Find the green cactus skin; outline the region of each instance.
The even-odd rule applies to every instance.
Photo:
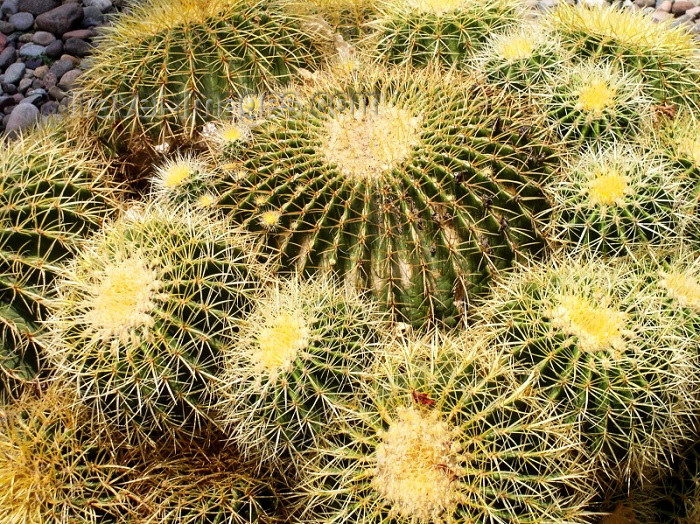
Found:
[[[519,387],[501,359],[482,344],[458,335],[425,335],[395,342],[385,352],[374,381],[368,384],[362,421],[330,429],[318,451],[318,458],[306,464],[304,477],[297,487],[299,514],[296,523],[373,523],[491,522],[576,523],[589,521],[585,506],[591,497],[590,468],[579,452],[580,442],[573,427],[547,415],[552,409],[529,395],[526,387]]]
[[[254,466],[245,463],[229,448],[213,448],[198,442],[192,442],[176,449],[166,445],[153,452],[146,453],[141,449],[131,449],[124,460],[133,465],[132,479],[128,487],[132,500],[139,502],[133,508],[133,522],[140,524],[245,524],[250,523],[269,524],[283,521],[276,518],[279,497],[270,481],[252,472]]]
[[[374,32],[369,35],[366,43],[367,51],[381,61],[391,64],[410,64],[423,66],[434,61],[448,66],[461,65],[484,45],[485,40],[494,32],[498,32],[522,20],[524,11],[521,2],[512,0],[497,0],[486,3],[470,0],[390,0],[380,4],[378,19],[367,25]]]
[[[679,310],[670,306],[658,283],[662,276],[648,273],[645,268],[622,258],[607,261],[563,256],[552,261],[551,267],[534,267],[524,270],[501,284],[493,299],[482,313],[493,333],[494,343],[506,347],[521,379],[535,380],[534,387],[558,403],[558,412],[579,424],[589,455],[599,467],[604,488],[614,489],[648,480],[668,470],[672,456],[690,432],[690,415],[697,408],[694,393],[697,387],[696,357],[697,337],[686,332]]]
[[[133,208],[117,221],[105,228],[60,277],[56,311],[48,323],[52,334],[48,352],[57,370],[77,387],[82,398],[93,406],[97,420],[123,430],[131,440],[148,443],[152,434],[161,433],[175,437],[199,432],[207,422],[213,378],[218,370],[217,359],[236,327],[239,317],[249,309],[266,274],[254,247],[246,237],[230,229],[227,224],[206,214],[167,205],[151,204]]]
[[[87,107],[87,125],[110,147],[120,154],[182,136],[191,137],[197,127],[211,118],[231,109],[225,103],[238,99],[249,91],[258,91],[289,82],[299,68],[314,69],[321,61],[322,51],[300,25],[300,20],[291,16],[276,1],[248,0],[150,0],[139,4],[122,16],[100,36],[97,50],[88,69],[81,77],[77,98]]]
[[[452,325],[465,315],[471,301],[487,290],[488,279],[514,261],[537,255],[545,245],[536,216],[549,206],[540,189],[540,179],[549,173],[554,156],[538,132],[537,117],[528,116],[527,109],[501,93],[455,73],[441,75],[433,71],[365,69],[358,72],[337,73],[321,79],[301,97],[305,105],[317,93],[359,93],[358,97],[339,95],[356,109],[333,113],[310,101],[303,109],[274,115],[255,130],[249,144],[228,168],[229,174],[219,186],[220,206],[237,223],[267,238],[267,243],[280,251],[283,268],[305,275],[333,273],[354,289],[368,291],[400,321],[419,324],[436,319]]]
[[[474,61],[475,65],[485,76],[488,82],[525,95],[542,92],[543,86],[549,82],[558,70],[565,56],[556,37],[539,24],[529,23],[512,27],[508,31],[495,34],[486,42],[483,50],[477,54]]]
[[[221,412],[225,420],[226,431],[244,453],[254,459],[272,463],[275,467],[289,469],[316,442],[326,426],[341,419],[348,420],[357,409],[356,396],[374,353],[378,349],[383,329],[382,317],[374,305],[351,292],[337,287],[325,279],[303,282],[296,279],[272,288],[247,318],[225,358],[219,395]]]
[[[608,255],[634,254],[641,249],[656,249],[677,244],[684,224],[693,217],[694,207],[683,172],[657,153],[645,152],[642,146],[631,141],[585,148],[580,157],[569,160],[558,177],[553,178],[547,189],[554,203],[553,218],[556,238],[568,246]]]
[[[669,22],[659,23],[645,13],[606,5],[595,8],[562,4],[543,19],[561,39],[564,46],[581,58],[588,57],[611,60],[624,65],[641,78],[645,92],[650,94],[658,103],[700,108],[700,68],[698,64],[699,47],[693,35],[680,26],[672,28]]]
[[[609,141],[632,136],[639,133],[651,116],[652,104],[643,92],[639,78],[634,74],[620,69],[617,64],[611,61],[588,60],[581,62],[576,61],[561,65],[559,72],[543,89],[544,101],[544,110],[547,114],[554,130],[563,140],[578,144],[588,141]]]
[[[114,461],[111,453],[90,430],[90,419],[88,410],[78,404],[66,387],[53,383],[39,396],[27,391],[13,404],[0,407],[0,522],[11,524],[43,524],[123,522],[128,514],[128,508],[122,495],[126,493],[126,479],[130,469]]]
[[[46,316],[52,295],[52,285],[59,266],[80,249],[86,237],[99,228],[118,206],[119,192],[109,181],[103,163],[94,157],[68,136],[62,123],[53,122],[0,147],[0,390],[15,394],[22,382],[34,378],[42,366],[43,336],[39,323]]]

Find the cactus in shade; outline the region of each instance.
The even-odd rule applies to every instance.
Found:
[[[631,254],[638,250],[676,244],[683,224],[693,216],[694,207],[682,172],[660,155],[644,151],[640,145],[625,142],[593,146],[586,149],[580,157],[570,161],[563,167],[561,175],[552,179],[547,188],[554,202],[553,219],[556,236],[567,245],[604,254]]]
[[[579,424],[589,455],[600,468],[604,485],[612,489],[654,477],[668,468],[673,454],[682,444],[690,430],[690,415],[696,408],[697,372],[694,365],[698,338],[683,328],[682,316],[669,305],[664,295],[643,267],[620,258],[607,262],[594,257],[589,260],[562,257],[548,266],[525,269],[502,283],[483,313],[493,334],[494,343],[506,347],[521,379],[534,380],[533,387],[558,402],[557,411]]]
[[[545,23],[557,33],[565,46],[578,56],[607,59],[622,63],[641,78],[644,88],[659,104],[670,104],[700,108],[700,68],[697,59],[700,49],[694,36],[680,25],[674,28],[670,22],[659,23],[645,13],[629,9],[623,9],[605,4],[601,7],[591,8],[579,5],[574,6],[563,3],[545,17]]]
[[[379,345],[383,328],[382,317],[373,305],[350,291],[339,288],[326,279],[303,282],[295,279],[272,288],[246,319],[224,360],[220,391],[220,408],[227,432],[245,454],[274,463],[277,467],[292,464],[319,440],[317,436],[328,425],[340,419],[349,420],[356,409],[356,397],[365,374]]]
[[[624,71],[611,61],[601,61],[589,60],[581,62],[571,62],[561,65],[559,72],[543,89],[544,107],[553,128],[562,139],[574,142],[587,141],[606,141],[618,139],[625,136],[633,136],[638,133],[651,114],[652,103],[643,93],[640,81],[636,74]]]
[[[679,310],[687,322],[688,329],[697,336],[697,330],[700,326],[700,258],[697,253],[681,246],[669,255],[657,257],[659,259],[648,261],[650,274],[660,288],[662,293],[673,308]],[[698,227],[697,222],[694,227]]]
[[[537,118],[528,114],[528,109],[500,92],[454,72],[442,76],[433,71],[397,70],[368,69],[322,77],[299,96],[303,108],[275,114],[253,131],[251,142],[228,165],[228,174],[219,185],[220,205],[238,223],[266,238],[269,245],[279,249],[284,270],[298,270],[302,275],[333,273],[357,290],[368,291],[402,321],[419,324],[435,319],[451,324],[465,314],[470,302],[487,290],[490,277],[517,260],[540,253],[545,243],[535,216],[548,207],[540,188],[540,179],[551,171],[553,155],[540,133]],[[347,93],[335,98],[344,108],[325,107],[316,93]]]
[[[124,495],[128,468],[116,463],[109,452],[90,431],[90,417],[86,409],[78,404],[65,387],[52,383],[39,397],[28,391],[14,403],[0,408],[0,521],[4,523],[31,524],[125,522],[119,518],[127,514]]]
[[[207,167],[205,163],[190,155],[178,155],[165,161],[156,168],[151,182],[153,198],[175,205],[182,205],[197,206],[203,208],[208,208],[215,204],[217,198],[215,189],[214,176]]]
[[[119,194],[107,178],[104,165],[68,136],[62,123],[54,122],[0,146],[0,390],[15,390],[20,383],[35,376],[41,365],[44,342],[40,322],[45,316],[52,294],[52,284],[59,266],[81,247],[83,241],[107,219],[116,207]]]
[[[474,0],[389,0],[378,4],[378,18],[367,25],[372,32],[367,39],[367,52],[384,62],[391,64],[402,64],[425,65],[434,61],[450,66],[466,66],[466,60],[482,47],[490,34],[501,31],[522,20],[524,11],[521,2],[514,0],[497,0],[485,3]]]
[[[475,64],[489,82],[525,94],[542,91],[542,86],[552,79],[561,64],[564,54],[556,37],[539,24],[528,23],[512,27],[508,31],[495,34],[490,37],[484,48],[475,58]]]
[[[141,442],[147,442],[154,433],[177,435],[196,433],[206,423],[213,378],[218,369],[218,359],[236,328],[239,317],[250,308],[266,271],[249,239],[228,228],[227,224],[203,213],[169,205],[153,204],[142,208],[134,208],[98,234],[60,278],[56,310],[49,323],[52,335],[48,350],[58,372],[74,383],[83,399],[94,407],[98,421],[113,424]]]
[[[87,123],[105,143],[119,153],[127,152],[166,140],[192,136],[197,128],[213,116],[229,110],[226,104],[248,93],[287,83],[300,68],[314,69],[320,62],[324,51],[302,27],[301,20],[287,13],[277,1],[247,0],[148,0],[132,7],[128,14],[122,14],[108,30],[100,36],[98,48],[87,71],[82,75],[77,96],[86,106]]]
[[[192,524],[210,523],[233,524],[282,522],[275,518],[279,498],[271,481],[252,472],[253,466],[245,463],[229,448],[217,449],[194,441],[176,449],[167,445],[155,451],[146,453],[138,448],[128,451],[127,458],[133,466],[133,475],[128,487],[133,500],[137,501],[133,508],[135,522],[142,524],[159,524],[163,523]]]
[[[367,29],[366,24],[377,17],[379,0],[284,0],[289,11],[303,16],[309,17],[310,21],[321,19],[328,24],[331,30],[336,32],[349,41],[356,40],[365,34]]]
[[[298,486],[297,523],[359,523],[506,522],[573,523],[589,521],[584,507],[591,498],[590,471],[579,449],[580,443],[572,426],[548,415],[549,405],[530,396],[526,387],[519,386],[501,359],[480,342],[458,335],[424,335],[420,337],[395,341],[384,350],[374,380],[367,383],[366,403],[359,420],[329,430],[319,447],[316,459],[307,463]]]

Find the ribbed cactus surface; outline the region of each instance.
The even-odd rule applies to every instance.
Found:
[[[237,223],[265,238],[270,246],[279,249],[283,266],[307,276],[332,272],[353,288],[368,292],[402,321],[421,324],[434,318],[451,324],[467,313],[472,301],[486,290],[491,277],[517,260],[539,253],[545,245],[536,216],[548,208],[539,181],[549,173],[553,157],[527,108],[469,77],[453,74],[442,77],[431,71],[364,69],[358,72],[334,74],[319,81],[302,94],[301,107],[273,116],[252,131],[252,137],[239,153],[226,161],[227,175],[219,186],[219,205]],[[337,108],[323,95],[336,93]]]
[[[115,210],[118,204],[118,193],[110,182],[103,164],[67,137],[61,124],[53,123],[1,146],[0,153],[0,389],[13,389],[17,382],[33,378],[41,366],[43,337],[39,322],[46,316],[48,304],[53,294],[52,285],[60,265],[80,250],[84,242]]]

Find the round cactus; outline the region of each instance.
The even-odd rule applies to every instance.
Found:
[[[626,142],[589,147],[582,156],[567,163],[559,177],[554,178],[548,188],[554,202],[554,226],[559,239],[568,245],[604,254],[629,254],[641,249],[677,244],[682,225],[692,217],[694,209],[682,172],[659,155],[643,151],[641,146]]]
[[[285,12],[279,2],[256,0],[149,0],[134,6],[129,13],[121,15],[99,38],[99,45],[89,68],[81,77],[81,87],[76,95],[87,108],[88,125],[109,145],[121,153],[153,143],[180,136],[192,137],[197,128],[212,117],[231,110],[230,103],[248,93],[287,83],[300,68],[316,68],[323,52],[314,44],[312,36],[302,29],[300,20]]]
[[[654,280],[660,288],[662,293],[671,304],[671,307],[676,308],[687,320],[686,324],[691,334],[697,335],[697,330],[700,326],[700,256],[695,252],[681,247],[677,249],[668,256],[662,257],[660,261],[649,261],[650,271],[654,276]]]
[[[60,281],[56,310],[49,323],[52,335],[48,351],[58,371],[75,384],[83,398],[94,406],[99,421],[113,424],[139,439],[157,433],[195,432],[206,421],[213,377],[218,370],[217,361],[235,329],[240,316],[251,307],[265,272],[249,239],[229,229],[225,223],[184,208],[153,204],[141,209],[133,209],[94,238],[72,265],[64,271]]]
[[[571,258],[555,259],[551,267],[533,267],[522,271],[503,283],[484,312],[496,343],[506,346],[520,377],[534,382],[532,386],[557,402],[558,411],[568,419],[578,422],[590,456],[600,468],[606,486],[618,486],[644,480],[665,470],[689,431],[690,415],[696,407],[697,372],[694,367],[697,338],[683,329],[680,314],[668,304],[658,285],[653,285],[646,270],[623,259],[613,259],[608,263],[593,257],[590,261]]]
[[[125,522],[116,518],[126,516],[125,500],[118,496],[124,493],[128,468],[115,463],[108,449],[102,446],[89,429],[90,423],[89,413],[74,400],[64,387],[53,384],[39,397],[28,391],[14,404],[0,408],[0,518],[1,522],[25,524]]]
[[[290,281],[271,289],[267,296],[259,301],[254,310],[247,318],[225,358],[219,395],[222,400],[220,406],[228,432],[244,453],[279,465],[292,463],[318,440],[317,434],[339,419],[348,420],[357,409],[356,394],[379,343],[382,331],[381,317],[373,305],[349,291],[340,289],[325,279],[307,282]]]
[[[625,72],[611,61],[599,61],[590,60],[582,62],[571,62],[562,65],[558,74],[544,87],[545,108],[553,127],[562,139],[570,141],[601,140],[607,141],[635,135],[650,116],[652,105],[643,93],[639,78],[632,73]]]
[[[58,267],[80,249],[85,238],[101,226],[117,207],[119,194],[106,177],[105,166],[67,136],[62,123],[54,122],[0,146],[0,390],[15,390],[18,384],[35,376],[40,367],[44,342],[39,322],[45,317],[52,294],[52,286]]]
[[[353,41],[364,35],[367,29],[366,24],[376,18],[379,0],[284,0],[289,11],[309,18],[311,22],[321,20],[329,25],[331,31],[336,32],[345,39]]]
[[[155,199],[170,203],[172,205],[192,205],[204,208],[208,208],[215,204],[217,198],[214,185],[214,176],[207,167],[205,163],[190,155],[186,156],[178,155],[163,162],[163,164],[157,167],[152,178],[152,193]]]
[[[135,517],[134,522],[141,524],[155,524],[166,523],[189,524],[213,523],[238,524],[254,523],[267,524],[281,521],[274,518],[278,503],[278,497],[271,482],[260,476],[250,474],[251,464],[245,464],[231,449],[218,449],[191,442],[184,447],[176,449],[166,446],[147,454],[138,449],[131,450],[128,458],[133,465],[133,478],[129,484],[130,497],[137,502],[133,510]]]
[[[700,70],[697,59],[700,48],[692,34],[684,30],[682,25],[671,27],[669,22],[659,23],[647,14],[630,9],[623,9],[603,3],[601,7],[591,8],[581,5],[575,6],[563,3],[545,17],[545,21],[559,36],[565,46],[581,57],[603,58],[622,63],[641,78],[645,90],[660,104],[675,104],[700,108]]]
[[[367,384],[367,406],[360,421],[353,421],[338,428],[330,428],[319,447],[317,460],[306,464],[306,475],[297,487],[299,515],[297,521],[308,523],[365,523],[496,522],[586,523],[585,505],[591,497],[587,463],[579,454],[579,442],[572,427],[548,415],[549,406],[530,397],[526,388],[518,386],[500,358],[479,343],[462,337],[429,335],[422,338],[398,341],[399,347],[387,348],[374,382]]]
[[[529,23],[510,28],[507,32],[494,34],[490,37],[483,50],[475,58],[476,65],[490,83],[526,94],[541,91],[543,85],[549,82],[558,69],[563,59],[561,46],[556,37],[541,25]]]
[[[382,61],[392,64],[402,64],[425,65],[433,61],[448,65],[465,65],[465,60],[482,47],[489,34],[500,31],[522,20],[524,11],[521,2],[514,0],[497,0],[485,3],[472,0],[391,0],[378,4],[379,13],[377,19],[369,23],[369,28],[374,31],[368,38],[368,51]]]
[[[219,187],[221,207],[238,223],[267,238],[269,244],[280,250],[283,267],[304,274],[333,273],[357,290],[366,291],[404,322],[421,323],[435,318],[451,324],[466,313],[470,301],[486,290],[490,277],[516,260],[537,254],[545,245],[535,216],[548,207],[540,188],[540,179],[549,172],[553,157],[538,129],[536,117],[528,116],[527,109],[501,93],[455,73],[440,75],[430,71],[365,69],[361,71],[324,77],[302,93],[297,108],[273,115],[253,132],[252,139],[236,158]],[[338,92],[334,102],[345,107],[334,107],[325,94]]]

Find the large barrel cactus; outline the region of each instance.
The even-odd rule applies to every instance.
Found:
[[[590,456],[599,468],[605,486],[613,489],[650,479],[668,471],[675,451],[679,450],[692,427],[692,414],[697,407],[696,335],[688,331],[681,312],[670,304],[662,287],[660,274],[618,258],[609,261],[563,257],[548,267],[532,267],[505,280],[485,311],[496,342],[510,350],[512,363],[520,375],[539,391],[557,401],[557,412],[579,424]]]
[[[302,93],[288,111],[278,112],[253,131],[250,140],[225,165],[229,174],[220,185],[220,206],[237,222],[264,238],[279,251],[284,268],[305,274],[334,273],[352,287],[370,293],[404,322],[421,323],[435,318],[452,324],[466,313],[472,300],[487,289],[490,278],[515,260],[540,253],[545,243],[535,216],[545,211],[548,205],[540,189],[540,179],[549,173],[552,156],[537,128],[539,121],[524,107],[498,91],[456,73],[440,76],[430,71],[368,69],[348,74],[338,73],[321,79]]]
[[[299,521],[304,523],[425,524],[436,522],[587,523],[586,501],[590,500],[588,463],[579,453],[579,443],[573,427],[550,416],[548,404],[531,397],[527,388],[519,386],[501,359],[478,342],[453,335],[448,337],[427,335],[397,342],[395,346],[386,348],[385,357],[366,393],[367,408],[361,421],[351,421],[338,429],[332,428],[319,447],[317,460],[307,463],[306,476],[296,490],[299,494]]]
[[[106,166],[66,136],[62,123],[53,123],[0,147],[0,389],[13,390],[18,383],[34,377],[41,366],[41,354],[44,343],[39,322],[46,316],[54,279],[60,265],[80,249],[85,239],[101,226],[117,207],[119,193],[110,183],[105,170]]]
[[[61,276],[56,310],[50,321],[52,333],[49,352],[55,368],[79,389],[81,397],[95,408],[97,419],[120,428],[140,441],[157,433],[173,434],[197,432],[206,420],[213,378],[218,368],[218,359],[236,327],[238,318],[249,309],[265,273],[249,240],[227,228],[226,224],[207,215],[168,205],[150,205],[132,210],[98,234]]]
[[[144,146],[141,139],[148,138],[155,142],[184,134],[188,136],[209,117],[232,109],[226,105],[249,91],[256,91],[288,82],[299,68],[315,69],[322,54],[311,35],[302,29],[300,20],[287,13],[277,1],[243,0],[148,0],[133,7],[102,34],[90,68],[82,75],[78,99],[87,109],[91,125],[100,137],[121,153]]]

